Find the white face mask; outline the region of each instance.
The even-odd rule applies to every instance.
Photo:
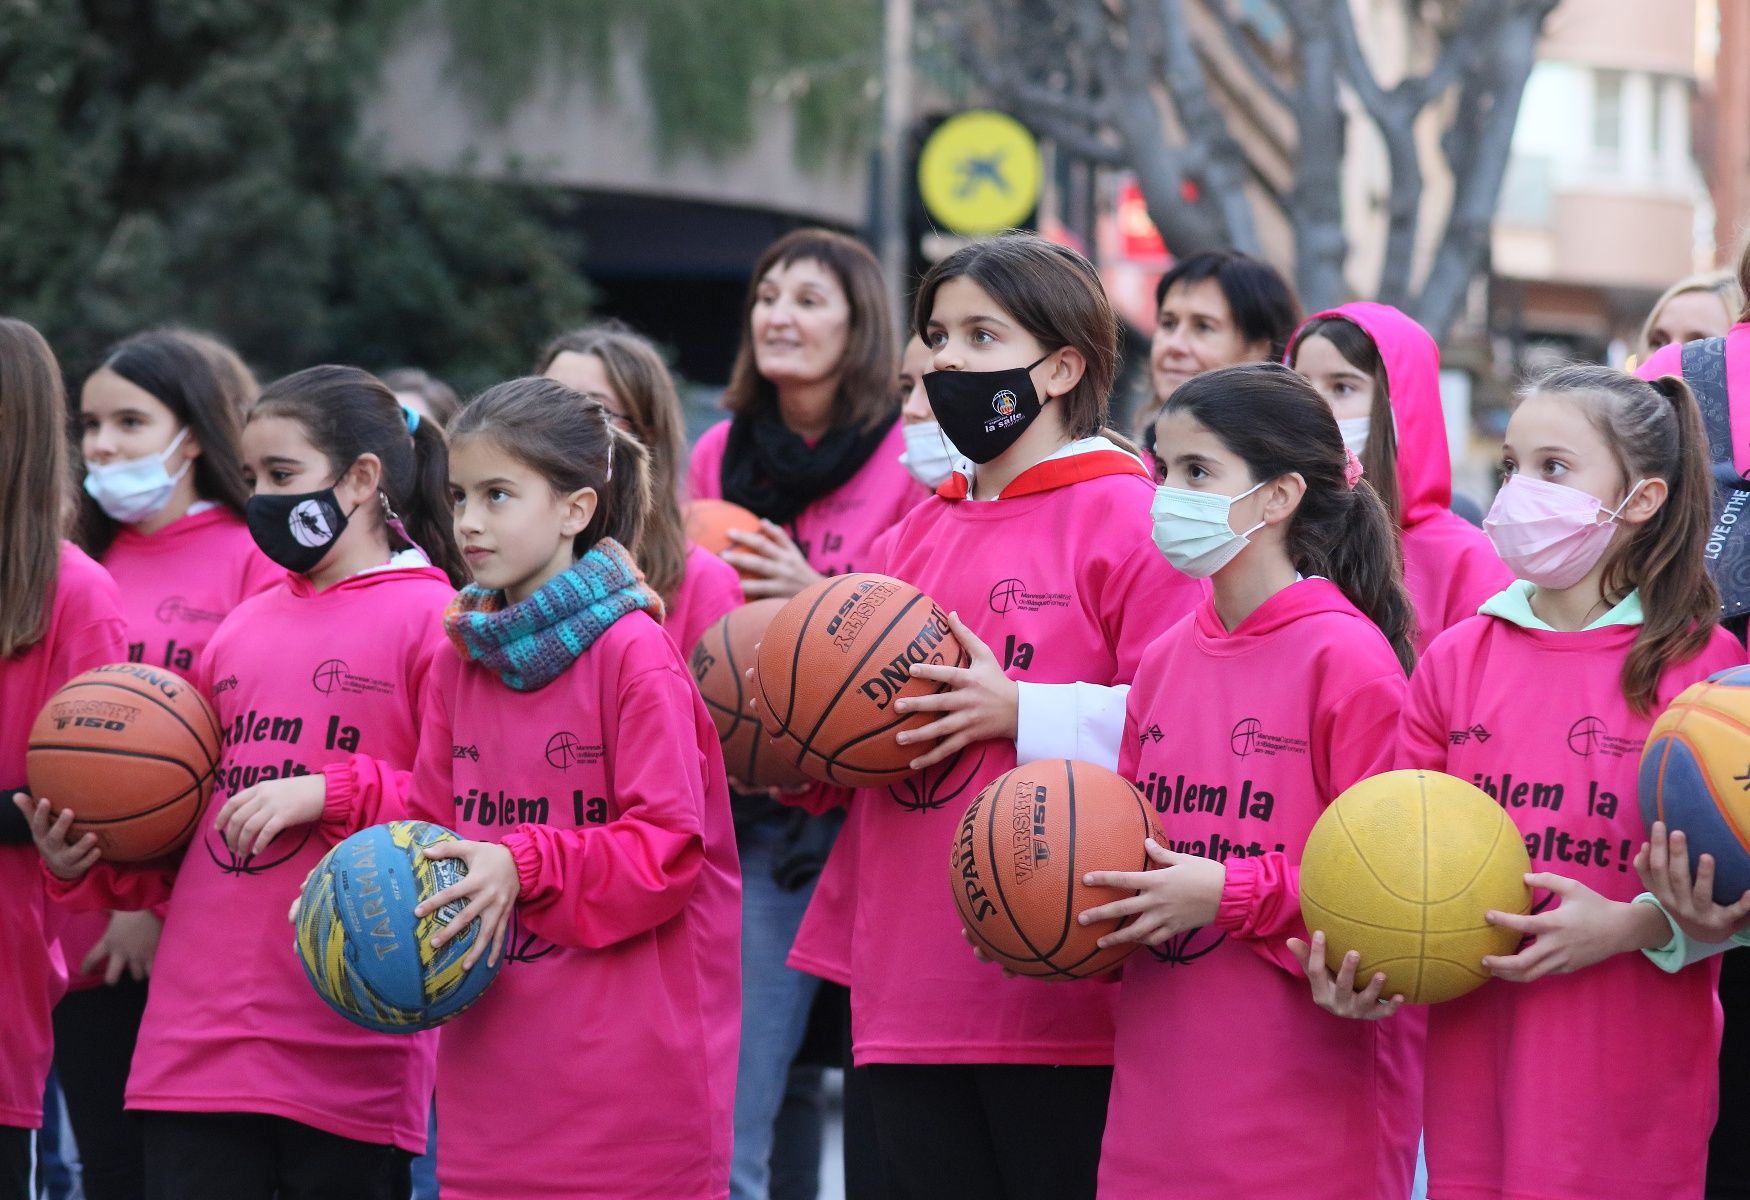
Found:
[[[110,518],[124,524],[132,524],[147,519],[161,511],[168,502],[177,483],[189,470],[193,460],[186,460],[176,476],[169,476],[164,464],[188,435],[186,426],[160,454],[102,465],[87,461],[84,488]]]
[[[1199,579],[1210,577],[1234,559],[1249,543],[1249,535],[1264,527],[1262,520],[1243,533],[1236,533],[1229,522],[1232,504],[1254,493],[1264,486],[1264,481],[1234,497],[1160,485],[1151,507],[1154,541],[1171,565],[1186,576]]]
[[[1371,426],[1370,415],[1352,418],[1338,419],[1337,423],[1345,447],[1358,456],[1362,454],[1367,442]]]
[[[963,457],[942,431],[938,423],[931,421],[902,425],[902,433],[906,448],[900,459],[912,476],[922,485],[933,490],[941,485],[952,474],[955,463]]]

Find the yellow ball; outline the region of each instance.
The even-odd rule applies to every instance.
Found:
[[[1528,913],[1532,897],[1522,878],[1531,866],[1519,832],[1504,810],[1476,786],[1439,772],[1402,769],[1360,781],[1339,796],[1318,819],[1306,842],[1300,874],[1301,907],[1307,931],[1324,930],[1328,965],[1334,973],[1349,950],[1359,951],[1358,983],[1382,971],[1388,978],[1382,995],[1402,994],[1410,1003],[1434,1003],[1466,994],[1489,979],[1480,962],[1485,955],[1513,954],[1521,935],[1486,923],[1486,911]]]

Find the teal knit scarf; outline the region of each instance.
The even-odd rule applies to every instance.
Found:
[[[471,584],[460,591],[443,616],[445,632],[463,656],[494,671],[509,688],[523,692],[540,689],[558,677],[618,619],[641,609],[662,620],[663,601],[646,583],[631,555],[616,540],[603,539],[565,571],[522,601],[506,607],[504,592]]]

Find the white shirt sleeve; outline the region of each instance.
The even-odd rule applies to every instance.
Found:
[[[1106,686],[1082,682],[1067,684],[1043,684],[1018,681],[1016,754],[1019,764],[1054,758],[1081,760],[1116,770],[1123,733],[1129,685]]]

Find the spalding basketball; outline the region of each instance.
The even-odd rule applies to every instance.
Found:
[[[750,687],[744,673],[754,664],[755,652],[771,620],[788,602],[780,598],[753,601],[732,611],[704,631],[690,658],[690,665],[721,742],[726,770],[732,781],[754,788],[793,787],[809,782],[809,777],[781,756],[748,706]]]
[[[1138,871],[1152,868],[1143,842],[1149,838],[1167,844],[1144,797],[1129,781],[1102,767],[1079,761],[1043,760],[1012,769],[988,785],[970,804],[959,825],[950,854],[950,883],[964,929],[988,957],[1016,974],[1046,979],[1076,979],[1109,971],[1136,949],[1138,942],[1100,949],[1097,940],[1125,926],[1130,918],[1083,926],[1076,920],[1084,910],[1134,896],[1133,891],[1085,886],[1082,876],[1094,870]]]
[[[1649,828],[1656,819],[1687,836],[1692,871],[1701,854],[1711,854],[1715,860],[1714,897],[1719,904],[1732,904],[1750,888],[1750,796],[1743,784],[1750,762],[1750,668],[1736,667],[1718,673],[1682,691],[1653,725],[1642,756],[1638,790],[1641,813]]]
[[[207,701],[192,685],[168,670],[134,663],[117,663],[89,670],[63,685],[39,713],[30,731],[25,765],[32,795],[48,799],[55,810],[71,809],[75,817],[68,837],[95,834],[101,857],[116,862],[146,861],[178,849],[189,839],[214,788],[222,741],[219,721]]]
[[[767,626],[757,658],[756,683],[761,721],[785,760],[820,782],[851,787],[884,785],[911,776],[910,761],[929,747],[899,745],[894,738],[901,731],[919,728],[935,718],[931,713],[896,714],[893,704],[902,697],[919,697],[941,691],[945,686],[910,675],[913,664],[930,663],[966,667],[971,661],[948,626],[946,615],[930,598],[911,585],[887,576],[865,573],[833,577],[810,586],[788,601]]]
[[[1300,900],[1305,929],[1325,931],[1327,964],[1334,973],[1349,950],[1359,951],[1358,984],[1385,973],[1384,996],[1400,994],[1410,1003],[1435,1003],[1464,995],[1488,980],[1481,958],[1514,953],[1522,938],[1513,930],[1489,925],[1484,916],[1490,910],[1523,914],[1530,910],[1531,894],[1523,879],[1531,865],[1518,829],[1501,806],[1474,785],[1437,771],[1399,770],[1364,779],[1339,795],[1318,819],[1306,842],[1300,872]]]
[[[478,935],[478,922],[438,950],[430,940],[464,912],[466,903],[450,904],[420,919],[413,916],[417,904],[464,878],[468,871],[459,859],[427,859],[425,847],[459,838],[447,829],[421,821],[397,821],[364,829],[341,841],[322,858],[303,886],[296,926],[296,947],[306,974],[322,999],[340,1015],[364,1027],[383,1032],[415,1032],[445,1023],[475,1002],[496,976],[504,957],[489,965],[485,955],[469,970],[461,965]]]
[[[731,531],[754,533],[762,528],[760,520],[754,513],[734,503],[715,499],[702,499],[689,502],[684,509],[685,531],[688,539],[713,554],[721,555],[725,551],[736,547],[727,534]]]

